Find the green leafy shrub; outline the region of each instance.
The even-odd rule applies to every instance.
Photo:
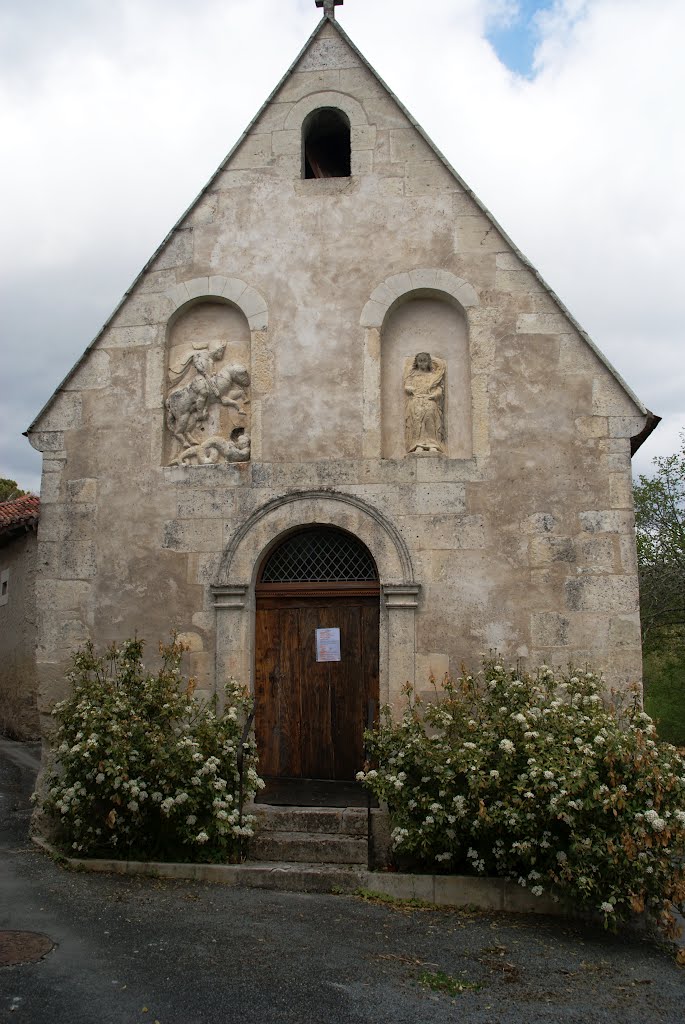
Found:
[[[233,681],[227,684],[225,708],[218,714],[216,698],[208,702],[193,697],[194,680],[184,681],[179,667],[185,648],[178,642],[160,646],[162,665],[156,675],[147,672],[142,661],[143,642],[134,638],[111,648],[99,658],[90,643],[74,655],[70,697],[53,708],[56,727],[53,758],[42,807],[53,821],[57,843],[71,854],[137,859],[229,861],[238,857],[241,837],[252,835],[253,818],[240,813],[238,756],[243,745],[244,796],[247,800],[263,785],[256,772],[256,748],[252,736],[242,743],[244,725],[252,705],[246,690]]]
[[[681,639],[680,643],[658,649],[645,650],[643,662],[645,699],[645,709],[654,718],[659,737],[679,747],[685,747],[685,645]]]
[[[685,764],[673,747],[656,742],[653,723],[634,698],[623,707],[605,705],[601,678],[589,671],[556,674],[544,666],[534,678],[489,661],[481,676],[445,680],[435,702],[422,705],[409,687],[407,711],[396,724],[386,708],[378,729],[366,735],[370,762],[358,776],[390,809],[393,845],[400,862],[424,870],[497,876],[516,880],[537,896],[547,891],[603,913],[607,923],[648,907],[668,928],[671,906],[685,899]]]

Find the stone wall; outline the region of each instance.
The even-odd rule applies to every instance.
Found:
[[[629,439],[643,429],[647,418],[542,284],[331,24],[325,25],[298,65],[150,264],[37,424],[30,439],[44,454],[39,564],[41,708],[44,714],[63,691],[63,666],[69,650],[89,636],[101,643],[138,632],[154,643],[177,627],[191,643],[188,668],[208,692],[228,670],[248,679],[252,670],[253,590],[259,559],[284,531],[311,522],[329,522],[358,534],[374,554],[382,578],[381,698],[396,701],[406,678],[424,688],[430,672],[456,671],[491,650],[533,664],[592,661],[618,686],[640,680],[640,644]],[[244,360],[249,359],[251,460],[237,464],[169,465],[173,444],[165,424],[169,367],[177,355],[179,323],[189,310],[201,341],[212,342],[224,308],[240,327]],[[385,458],[382,388],[393,355],[396,318],[412,320],[414,301],[431,309],[444,302],[453,311],[462,342],[445,347],[448,410],[462,407],[462,419],[449,424],[446,456]],[[301,127],[308,113],[323,106],[344,110],[352,127],[352,177],[303,180]],[[431,329],[420,328],[421,349],[430,343]]]
[[[38,718],[36,709],[37,681],[35,652],[36,644],[36,613],[35,590],[37,544],[35,532],[31,531],[19,535],[0,546],[0,578],[4,592],[0,593],[0,734],[20,739],[36,738],[38,732]]]

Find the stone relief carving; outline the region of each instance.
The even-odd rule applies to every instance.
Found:
[[[405,398],[405,433],[406,451],[410,454],[445,454],[444,414],[445,396],[445,380],[446,364],[444,360],[433,357],[428,352],[420,352],[405,361],[403,379]]]
[[[217,464],[222,461],[231,462],[247,462],[250,458],[250,434],[240,434],[235,441],[227,440],[219,435],[213,436],[199,444],[184,449],[177,455],[171,464],[184,465],[204,465]]]
[[[207,344],[194,345],[192,350],[186,354],[179,365],[169,369],[170,389],[165,402],[167,427],[181,448],[171,460],[171,465],[214,464],[221,462],[244,462],[250,459],[249,413],[249,395],[250,377],[246,368],[235,364],[216,369],[225,355],[226,346],[224,342],[215,341]],[[208,438],[197,437],[197,430],[203,431],[211,407],[216,403],[229,410],[230,428],[226,437],[214,433]],[[186,377],[190,378],[187,383],[181,384]]]

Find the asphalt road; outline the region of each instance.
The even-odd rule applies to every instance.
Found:
[[[452,1022],[475,1024],[554,1022],[684,1023],[685,1017],[685,970],[676,966],[671,953],[645,940],[619,937],[549,919],[436,910],[406,910],[364,902],[358,897],[279,893],[186,882],[173,882],[67,872],[31,845],[27,837],[36,749],[0,740],[0,929],[39,931],[52,937],[56,948],[38,963],[0,968],[0,1021],[36,1024],[296,1024],[396,1024]],[[438,972],[482,987],[451,997],[422,985],[423,972]]]

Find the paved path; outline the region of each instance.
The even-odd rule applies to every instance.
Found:
[[[668,953],[646,942],[618,938],[551,920],[446,911],[404,910],[366,903],[355,897],[273,893],[193,883],[176,883],[65,872],[27,842],[28,796],[33,785],[34,754],[1,743],[0,752],[0,928],[35,930],[49,934],[58,945],[41,963],[0,969],[0,1021],[34,1024],[316,1024],[434,1024],[458,1021],[463,1024],[559,1023],[681,1024],[685,1018],[685,974]],[[451,999],[421,986],[421,972],[438,970],[483,986]]]

